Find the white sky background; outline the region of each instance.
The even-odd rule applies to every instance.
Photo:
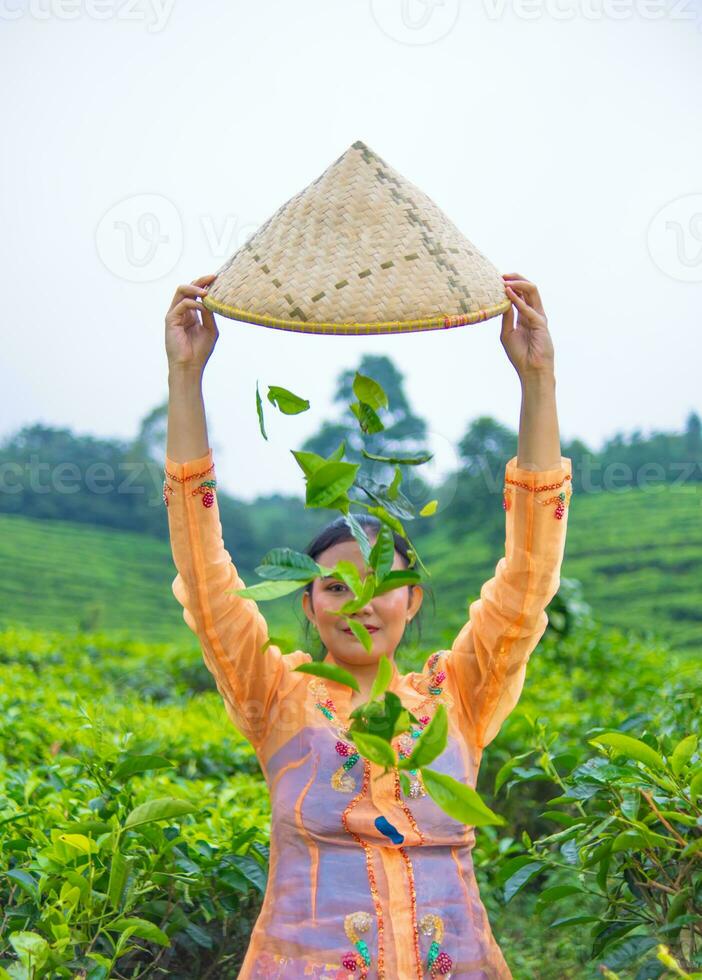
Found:
[[[153,1],[0,0],[0,73],[5,151],[0,158],[3,294],[0,436],[35,421],[102,436],[132,437],[142,416],[167,395],[163,319],[176,285],[217,269],[263,221],[359,138],[431,196],[501,272],[518,271],[539,285],[555,346],[561,438],[581,437],[596,448],[617,430],[681,429],[690,410],[702,411],[699,374],[702,265],[702,15],[698,0],[478,0],[458,5],[458,0],[346,0]],[[474,416],[488,413],[517,429],[520,383],[499,342],[500,316],[475,326],[385,338],[307,336],[219,319],[220,339],[204,382],[209,429],[222,486],[243,499],[278,490],[303,494],[303,477],[290,453],[331,414],[335,378],[367,352],[388,354],[404,374],[411,405],[429,421],[438,474],[456,463],[452,448]],[[269,443],[259,434],[254,395],[256,378],[311,398],[311,412],[287,418],[266,401]],[[131,224],[138,196],[155,194],[164,239],[147,262],[151,246]],[[104,235],[96,236],[102,216],[122,202]]]

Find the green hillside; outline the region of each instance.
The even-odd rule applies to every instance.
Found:
[[[700,484],[681,487],[665,485],[658,489],[626,488],[623,492],[577,493],[572,497],[562,577],[581,580],[584,596],[603,625],[633,630],[642,636],[649,632],[680,650],[702,647],[702,489]],[[447,640],[467,616],[467,602],[478,595],[482,582],[492,573],[500,554],[484,541],[473,537],[460,549],[438,531],[423,546],[422,556],[432,571],[438,621],[451,626],[443,631]]]
[[[626,489],[621,492],[575,494],[572,500],[562,577],[579,579],[596,618],[606,625],[655,633],[678,649],[702,647],[702,486],[665,486],[655,489]],[[170,587],[175,572],[167,543],[144,535],[71,523],[0,515],[0,557],[5,573],[0,584],[0,624],[15,623],[36,627],[69,630],[83,626],[127,633],[151,640],[169,640],[186,629]],[[477,596],[482,582],[493,573],[501,549],[472,534],[460,547],[439,526],[417,546],[432,575],[436,614],[430,601],[425,601],[423,647],[448,644],[467,617],[468,602]],[[285,632],[294,643],[301,642],[299,594],[261,605],[273,632]],[[239,569],[248,584],[256,580],[252,572]],[[270,546],[287,543],[271,539]]]

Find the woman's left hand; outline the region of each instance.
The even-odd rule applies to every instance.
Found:
[[[503,314],[500,339],[507,354],[522,381],[527,380],[531,375],[554,373],[554,348],[548,328],[546,317],[537,286],[517,273],[502,274],[508,297],[517,308],[518,314],[516,329],[514,325],[514,306]]]

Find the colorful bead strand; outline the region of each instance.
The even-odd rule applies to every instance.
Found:
[[[175,474],[171,473],[165,468],[164,471],[167,478],[177,483],[183,483],[208,475],[214,468],[214,464],[211,464],[207,469],[198,473],[191,474],[183,477],[180,477]]]
[[[422,932],[426,935],[432,936],[432,941],[430,945],[427,957],[427,969],[429,969],[431,978],[442,976],[447,980],[451,978],[452,959],[446,952],[439,949],[444,937],[444,926],[442,918],[438,915],[429,913],[423,916],[419,925]]]
[[[215,498],[214,496],[216,488],[216,480],[212,479],[201,482],[192,492],[192,495],[202,494],[202,502],[204,506],[208,508],[212,506]]]
[[[522,481],[518,481],[505,478],[505,484],[503,488],[503,509],[506,511],[510,510],[513,502],[513,491],[510,485],[518,486],[533,492],[543,491],[562,488],[566,481],[571,481],[571,475],[567,473],[559,483],[537,486],[533,487]],[[558,495],[537,501],[544,505],[557,504],[553,514],[556,519],[562,519],[573,491],[571,482],[566,485]]]
[[[331,722],[336,733],[339,737],[335,745],[335,749],[338,755],[344,758],[344,762],[333,772],[330,783],[332,788],[341,792],[353,792],[356,787],[356,782],[350,772],[360,758],[355,746],[345,739],[346,730],[337,717],[335,704],[329,696],[326,686],[322,680],[315,678],[310,683],[310,688],[315,697],[315,706]]]
[[[367,841],[354,832],[348,825],[348,816],[353,807],[366,795],[370,781],[370,762],[364,758],[363,763],[364,774],[362,786],[360,791],[349,803],[342,814],[342,823],[346,832],[364,849],[366,860],[368,881],[376,912],[378,935],[378,962],[377,966],[378,980],[386,980],[386,975],[384,961],[384,936],[383,909],[378,890],[373,863],[373,856],[371,848]]]
[[[342,959],[342,966],[351,972],[360,969],[359,977],[363,980],[368,977],[368,969],[372,963],[367,943],[358,936],[358,932],[366,932],[370,927],[372,920],[370,914],[364,911],[359,911],[345,916],[344,923],[344,928],[347,936],[356,948],[357,952],[347,952]]]

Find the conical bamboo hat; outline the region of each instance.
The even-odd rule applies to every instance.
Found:
[[[500,274],[427,195],[397,172],[365,144],[357,140],[313,182],[282,205],[218,271],[203,301],[206,307],[229,318],[290,331],[339,335],[380,334],[448,328],[482,321],[505,312],[510,306]]]

